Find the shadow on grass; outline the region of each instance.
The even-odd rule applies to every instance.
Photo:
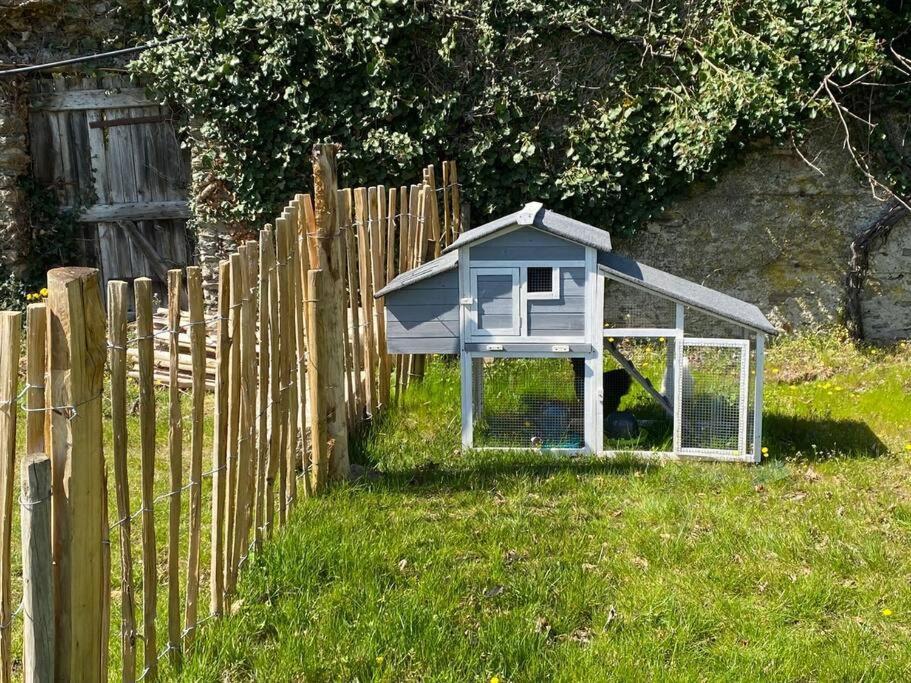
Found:
[[[400,467],[376,461],[370,452],[376,446],[370,442],[384,425],[384,421],[358,431],[351,442],[351,459],[371,472],[378,464],[383,473],[377,478],[367,476],[373,484],[394,492],[423,490],[429,492],[492,489],[522,480],[542,481],[557,475],[586,476],[610,475],[627,476],[637,472],[647,477],[657,464],[634,456],[619,455],[613,458],[562,455],[531,450],[492,450],[478,449],[463,454],[455,443],[427,443],[424,457]],[[885,454],[888,449],[867,424],[858,420],[816,419],[766,412],[763,424],[764,442],[769,448],[771,461],[797,457],[811,461],[824,460],[833,457],[872,458]]]
[[[655,467],[655,463],[624,456],[609,459],[590,456],[573,456],[530,450],[492,450],[478,449],[463,453],[458,450],[428,448],[427,459],[401,467],[384,467],[370,456],[368,446],[372,430],[362,430],[351,442],[351,460],[367,469],[367,479],[390,491],[442,491],[492,489],[520,480],[542,481],[557,475],[585,476],[608,475],[626,476],[635,472],[646,474]],[[377,477],[372,476],[378,463],[382,473]]]
[[[887,448],[866,423],[858,420],[815,419],[775,413],[766,413],[763,418],[763,442],[772,452],[772,458],[798,456],[810,460],[823,460],[837,455],[859,458],[877,457],[886,453]]]

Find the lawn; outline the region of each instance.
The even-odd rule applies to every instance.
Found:
[[[377,472],[298,507],[292,521],[245,573],[233,617],[206,625],[180,676],[187,680],[507,681],[645,679],[897,680],[911,673],[911,345],[860,349],[830,334],[781,341],[770,350],[767,363],[766,458],[759,466],[698,463],[665,463],[458,451],[458,365],[434,360],[424,384],[409,391],[406,404],[355,441],[356,458]]]

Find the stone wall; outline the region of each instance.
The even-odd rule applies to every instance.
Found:
[[[129,29],[141,25],[142,3],[137,0],[0,0],[0,61],[7,64],[24,65],[46,62],[122,47],[131,42]]]
[[[870,338],[884,341],[911,338],[911,221],[907,217],[893,229],[887,239],[869,252],[870,268],[861,297],[862,318],[866,335]]]
[[[720,174],[718,182],[710,186],[699,184],[632,239],[614,239],[616,250],[659,268],[756,304],[783,330],[821,326],[838,321],[843,307],[850,242],[884,209],[842,148],[841,132],[835,126],[817,129],[803,153],[824,175],[812,169],[791,147],[768,144],[754,146]],[[862,297],[865,335],[872,340],[887,340],[911,336],[911,220],[906,218],[895,227],[887,240],[871,252],[869,277]]]
[[[0,263],[12,268],[17,264],[19,255],[23,250],[22,245],[25,227],[25,198],[19,184],[19,178],[27,173],[30,159],[27,150],[27,120],[24,99],[18,86],[13,83],[0,84]]]
[[[130,39],[127,27],[135,23],[142,3],[125,0],[0,0],[0,63],[9,66],[21,66],[58,60],[124,46]],[[25,249],[23,243],[28,237],[25,196],[21,188],[21,178],[28,174],[30,163],[28,148],[28,119],[24,94],[27,90],[26,76],[17,79],[0,81],[0,264],[15,271],[19,270]],[[118,66],[110,60],[104,63],[105,67]]]

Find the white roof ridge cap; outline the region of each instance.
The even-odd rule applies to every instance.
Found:
[[[516,222],[518,225],[529,226],[533,225],[535,217],[543,208],[543,204],[540,202],[528,202],[518,214],[516,218]]]

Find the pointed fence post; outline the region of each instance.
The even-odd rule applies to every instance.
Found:
[[[325,296],[320,297],[318,304],[321,326],[325,326],[325,336],[320,335],[319,340],[327,339],[326,347],[319,349],[321,368],[319,380],[327,386],[325,410],[327,425],[327,437],[330,444],[329,479],[346,479],[350,473],[346,411],[344,349],[339,341],[342,337],[344,295],[342,273],[343,264],[338,237],[337,202],[337,175],[336,146],[329,144],[314,145],[312,156],[314,179],[314,195],[318,257],[318,263],[311,266],[325,270]]]
[[[103,647],[99,635],[102,631],[103,569],[102,529],[106,521],[101,491],[104,484],[104,464],[102,448],[102,384],[106,354],[105,321],[97,269],[68,267],[49,270],[47,303],[49,358],[47,396],[49,428],[49,447],[52,454],[53,523],[56,621],[56,676],[58,680],[100,681],[108,675],[102,668]]]

